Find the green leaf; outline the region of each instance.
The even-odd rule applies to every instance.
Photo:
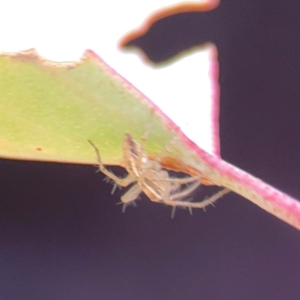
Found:
[[[164,114],[139,92],[112,70],[98,57],[91,51],[86,51],[80,63],[52,63],[39,57],[33,49],[19,53],[11,54],[1,54],[0,59],[0,107],[2,114],[0,121],[0,156],[5,158],[93,164],[96,160],[93,151],[87,140],[91,140],[99,147],[104,163],[114,165],[122,163],[122,144],[123,136],[127,132],[133,135],[139,141],[146,130],[147,126],[151,125],[147,147],[150,152],[157,153],[161,152],[167,144],[174,140],[175,132],[169,129],[177,127]],[[177,159],[184,155],[178,151]]]

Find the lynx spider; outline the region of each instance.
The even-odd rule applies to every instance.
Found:
[[[99,170],[115,183],[114,191],[116,186],[126,187],[133,183],[133,185],[121,198],[121,203],[123,203],[123,213],[127,205],[134,204],[140,193],[144,192],[152,202],[163,203],[173,207],[172,214],[174,218],[175,208],[178,207],[188,208],[191,214],[191,208],[203,208],[211,204],[228,192],[228,189],[224,189],[207,199],[201,202],[192,202],[181,200],[187,197],[201,185],[200,178],[194,177],[176,178],[170,177],[168,172],[164,170],[159,162],[150,160],[143,148],[147,138],[147,131],[142,138],[142,143],[140,144],[128,133],[125,134],[123,142],[123,163],[128,175],[124,178],[119,178],[105,167],[102,162],[100,154],[98,149],[93,142],[89,141],[96,153]],[[191,184],[184,188],[182,190],[182,185]]]

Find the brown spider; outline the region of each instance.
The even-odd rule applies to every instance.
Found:
[[[123,163],[128,175],[124,178],[119,178],[103,166],[98,148],[90,140],[89,142],[95,150],[98,162],[99,170],[115,183],[114,191],[116,185],[126,187],[131,184],[133,185],[121,198],[123,205],[123,211],[125,211],[126,206],[129,204],[134,204],[141,192],[144,192],[152,202],[162,203],[175,207],[189,208],[190,212],[192,208],[202,208],[213,203],[215,201],[231,190],[225,189],[222,190],[208,199],[198,203],[181,200],[187,197],[201,185],[200,178],[194,177],[176,178],[170,177],[168,172],[162,168],[159,162],[150,160],[144,150],[143,146],[146,139],[144,136],[140,145],[131,135],[126,133],[123,142]],[[187,184],[190,184],[183,189],[182,186]],[[172,217],[175,211],[173,209]]]

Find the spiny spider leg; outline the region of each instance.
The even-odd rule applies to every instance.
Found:
[[[127,206],[131,204],[136,207],[136,205],[135,201],[139,196],[142,191],[139,185],[138,184],[134,184],[121,198],[122,204],[123,202],[122,212],[125,212]]]
[[[89,140],[89,142],[95,150],[99,167],[99,170],[103,173],[109,178],[113,180],[117,185],[124,187],[126,187],[135,181],[137,180],[134,178],[129,174],[124,178],[120,178],[108,170],[106,169],[101,160],[100,154],[98,149],[94,144],[94,143]]]
[[[176,183],[181,185],[191,183],[197,181],[201,184],[200,180],[202,176],[196,177],[188,177],[180,178],[168,177],[164,178],[157,176],[157,175],[159,174],[155,174],[156,176],[150,177],[153,181],[162,181],[167,182]],[[161,171],[163,171],[162,169]]]
[[[137,183],[133,185],[121,198],[122,203],[126,204],[128,203],[136,200],[142,191],[142,190],[139,185]]]
[[[121,190],[122,188],[123,187],[119,185],[113,180],[106,176],[103,180],[104,182],[113,184],[113,187],[111,193],[113,195],[117,188]]]
[[[191,216],[192,214],[193,216],[192,207],[185,207],[183,208],[187,208]],[[188,198],[183,201],[189,202],[192,202],[193,198]],[[203,201],[206,199],[202,200]]]
[[[195,183],[190,185],[186,188],[182,190],[171,195],[170,195],[169,199],[172,201],[173,201],[177,200],[182,199],[188,196],[194,191],[201,185],[201,182],[197,181]],[[165,195],[164,200],[166,196],[167,195]]]
[[[194,202],[180,201],[175,201],[168,199],[167,198],[163,199],[163,202],[171,206],[180,206],[190,208],[203,208],[211,204],[224,195],[230,192],[230,190],[226,188],[225,188],[209,198],[201,202],[197,202],[193,203]]]

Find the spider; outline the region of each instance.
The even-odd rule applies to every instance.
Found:
[[[159,162],[150,160],[144,150],[144,144],[146,140],[145,135],[142,140],[142,144],[140,144],[128,133],[126,133],[123,142],[123,163],[128,175],[124,178],[119,178],[105,167],[102,162],[99,151],[93,142],[89,141],[96,153],[99,170],[106,175],[108,179],[112,180],[115,184],[114,190],[116,186],[126,187],[133,183],[131,188],[121,197],[121,203],[123,203],[123,213],[128,204],[134,204],[140,193],[144,192],[151,201],[172,206],[174,208],[178,207],[189,208],[190,212],[192,208],[203,208],[212,203],[231,190],[225,189],[222,190],[208,199],[198,203],[181,200],[187,197],[201,185],[200,178],[194,177],[176,178],[170,177],[168,172],[162,168]],[[182,185],[186,185],[190,184],[186,187],[182,189]],[[172,217],[174,213],[172,212]]]

